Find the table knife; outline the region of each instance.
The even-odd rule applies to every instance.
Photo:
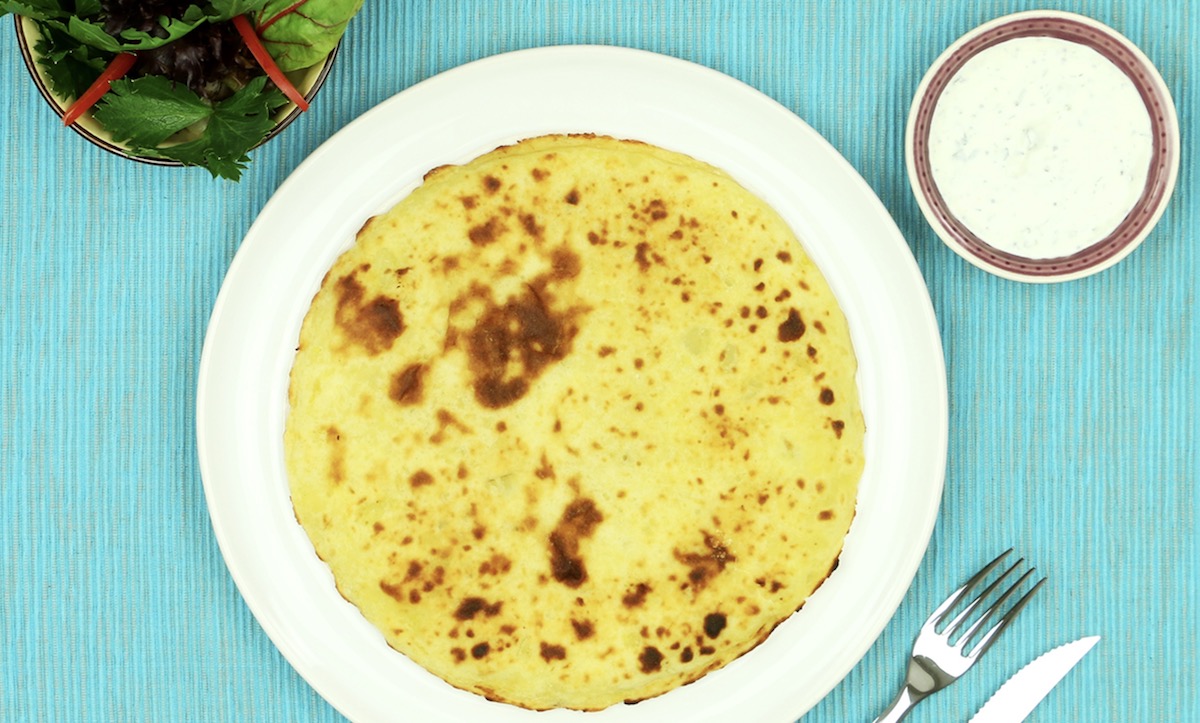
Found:
[[[1100,640],[1100,636],[1089,636],[1052,649],[1033,660],[1004,683],[970,721],[970,723],[1018,723],[1024,720],[1043,699],[1090,650]]]

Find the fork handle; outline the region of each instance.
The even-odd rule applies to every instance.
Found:
[[[900,690],[894,699],[882,713],[877,717],[873,723],[895,723],[902,720],[918,702],[925,698],[928,694],[917,689],[906,683]]]

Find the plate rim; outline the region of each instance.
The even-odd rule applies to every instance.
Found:
[[[247,232],[228,269],[212,310],[198,369],[195,418],[197,450],[209,516],[225,563],[244,601],[264,631],[293,668],[332,706],[351,719],[368,718],[364,708],[329,687],[308,660],[298,660],[297,641],[289,639],[279,626],[278,611],[265,609],[262,599],[247,580],[219,509],[220,491],[213,479],[211,441],[206,434],[214,422],[208,418],[211,389],[219,384],[213,377],[214,359],[222,342],[220,335],[229,311],[229,288],[242,278],[251,248],[267,243],[265,223],[327,156],[377,118],[404,104],[405,99],[510,65],[536,60],[547,65],[566,58],[629,62],[693,75],[702,83],[720,84],[723,89],[752,97],[760,112],[783,113],[794,131],[801,133],[845,173],[845,179],[886,225],[905,260],[901,263],[907,283],[920,289],[914,322],[932,334],[925,339],[928,365],[924,382],[933,384],[927,409],[936,431],[925,452],[925,465],[930,468],[929,497],[917,518],[910,521],[917,541],[894,569],[905,583],[884,596],[861,639],[848,656],[851,661],[829,679],[803,696],[790,695],[777,713],[794,719],[826,696],[865,655],[901,603],[927,550],[940,506],[944,485],[948,439],[948,406],[944,358],[936,316],[919,268],[893,218],[857,170],[801,118],[757,89],[711,68],[682,59],[643,50],[605,45],[563,45],[531,48],[492,55],[441,72],[387,98],[339,130],[306,158],[276,190]],[[609,710],[586,716],[607,717]],[[560,712],[540,713],[542,719]]]

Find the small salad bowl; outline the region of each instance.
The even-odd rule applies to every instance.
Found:
[[[36,22],[21,16],[14,16],[19,49],[25,64],[41,96],[61,119],[72,102],[54,93],[39,60],[39,56],[36,50],[41,34]],[[94,145],[124,158],[152,165],[176,167],[186,165],[173,159],[141,155],[133,152],[130,146],[114,139],[110,133],[94,119],[90,111],[86,111],[69,127]],[[324,60],[311,67],[285,74],[306,101],[311,101],[326,82],[340,46],[336,44]],[[300,115],[300,107],[290,101],[273,114],[274,126],[256,148],[266,143],[279,134]]]

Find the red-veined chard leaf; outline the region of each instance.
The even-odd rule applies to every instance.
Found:
[[[252,16],[256,30],[280,68],[286,72],[310,67],[322,61],[339,42],[349,21],[361,8],[363,0],[270,0]]]

